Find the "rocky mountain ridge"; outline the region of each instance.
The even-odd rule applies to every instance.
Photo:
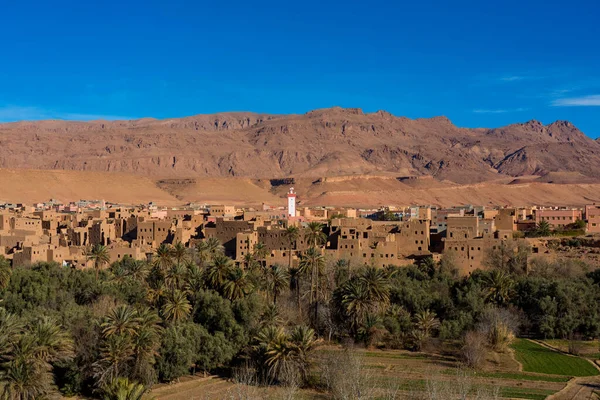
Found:
[[[387,112],[364,113],[359,109],[331,108],[311,111],[302,115],[274,115],[237,112],[159,120],[149,118],[127,121],[95,121],[89,122],[47,121],[0,124],[0,168],[11,168],[121,172],[138,174],[154,178],[178,178],[231,176],[257,178],[274,178],[291,176],[312,177],[343,175],[380,175],[411,176],[430,175],[438,179],[463,183],[482,182],[511,176],[544,175],[553,172],[573,172],[588,177],[600,177],[600,141],[591,140],[568,121],[559,121],[546,125],[534,120],[492,129],[472,129],[455,127],[446,117],[413,120],[403,117],[396,117]]]

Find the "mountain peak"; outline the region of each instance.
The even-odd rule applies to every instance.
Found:
[[[411,120],[383,111],[365,114],[361,109],[333,107],[308,112],[304,115],[276,115],[245,113],[224,113],[172,119],[102,122],[26,122],[18,124],[0,124],[0,167],[127,172],[153,177],[190,178],[200,176],[239,176],[251,178],[269,178],[287,176],[327,176],[378,171],[398,175],[429,175],[458,182],[475,182],[498,178],[498,173],[513,176],[537,174],[550,171],[564,171],[598,176],[600,169],[600,141],[589,140],[569,121],[557,121],[546,126],[535,120],[493,129],[456,128],[446,116]]]
[[[343,108],[338,106],[334,106],[334,107],[311,110],[304,115],[311,116],[318,116],[337,115],[341,114],[360,115],[365,115],[361,108]]]

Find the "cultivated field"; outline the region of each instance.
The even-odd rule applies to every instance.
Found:
[[[585,393],[591,396],[594,389],[593,384],[599,371],[588,361],[582,358],[565,355],[521,338],[514,343],[510,352],[501,354],[493,353],[489,355],[482,370],[476,372],[461,368],[459,361],[452,354],[419,353],[397,350],[354,350],[351,362],[346,361],[338,363],[346,380],[345,385],[360,387],[363,398],[380,399],[418,399],[431,398],[433,392],[438,393],[439,398],[456,398],[466,393],[471,398],[487,399],[497,398],[544,399],[550,396],[555,399],[578,399]],[[155,387],[148,398],[171,400],[198,399],[256,399],[260,398],[283,399],[332,399],[338,397],[325,390],[310,390],[285,387],[264,387],[235,383],[232,379],[213,376],[208,377],[198,376],[184,379],[179,383]],[[344,352],[338,347],[328,347],[317,350],[312,373],[318,388],[323,375],[323,364]],[[577,376],[588,377],[573,379]]]

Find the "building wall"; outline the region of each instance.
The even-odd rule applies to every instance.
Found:
[[[95,221],[89,229],[89,243],[92,245],[108,245],[116,239],[116,230],[113,222],[99,221]]]
[[[235,206],[229,205],[210,205],[209,208],[210,214],[211,216],[222,217],[232,217],[236,215],[236,211]]]
[[[466,239],[478,237],[480,236],[479,227],[479,218],[475,216],[449,216],[447,220],[447,233],[446,237],[450,240]]]
[[[36,218],[18,217],[13,217],[11,221],[11,229],[15,231],[31,232],[31,234],[38,235],[43,235],[42,221]]]
[[[146,260],[146,254],[138,247],[114,247],[109,249],[109,254],[111,262],[120,261],[123,257],[128,256],[136,260]]]
[[[489,252],[501,243],[501,240],[493,237],[479,237],[481,238],[451,239],[446,238],[444,242],[444,253],[449,253],[458,267],[459,274],[463,275],[467,275],[478,269],[485,269],[484,261]]]
[[[587,223],[587,233],[600,233],[600,205],[586,205],[585,210],[585,216]]]
[[[225,248],[225,254],[233,258],[236,258],[236,233],[252,231],[254,226],[253,222],[245,221],[224,220],[221,218],[216,218],[215,222],[205,226],[205,234],[207,238],[216,237]]]
[[[577,221],[577,220],[582,219],[582,211],[577,209],[567,210],[552,210],[536,210],[535,217],[536,224],[543,220],[548,222],[553,229],[562,228]]]
[[[517,209],[499,209],[495,218],[495,225],[498,230],[515,231],[517,230]]]
[[[139,243],[145,243],[154,246],[158,246],[163,243],[168,243],[172,237],[171,232],[172,223],[170,221],[152,220],[148,220],[144,221],[139,221],[136,228],[137,233],[136,236]]]

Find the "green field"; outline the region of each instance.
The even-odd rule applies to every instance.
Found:
[[[570,376],[588,376],[599,375],[600,373],[591,363],[584,359],[578,357],[565,355],[547,348],[525,339],[518,339],[512,346],[515,351],[516,358],[523,366],[523,370],[527,372],[533,372],[546,374]]]
[[[570,378],[569,376],[554,376],[543,374],[536,374],[520,372],[474,372],[474,377],[485,378],[494,378],[501,379],[522,380],[531,381],[550,382],[568,382]],[[450,375],[457,373],[452,369],[448,369],[442,373]]]
[[[578,340],[574,341],[575,345],[579,352],[578,355],[594,360],[600,359],[600,351],[599,342],[594,340],[593,341]],[[564,352],[569,352],[569,345],[571,341],[563,339],[547,339],[542,342],[559,349]]]

